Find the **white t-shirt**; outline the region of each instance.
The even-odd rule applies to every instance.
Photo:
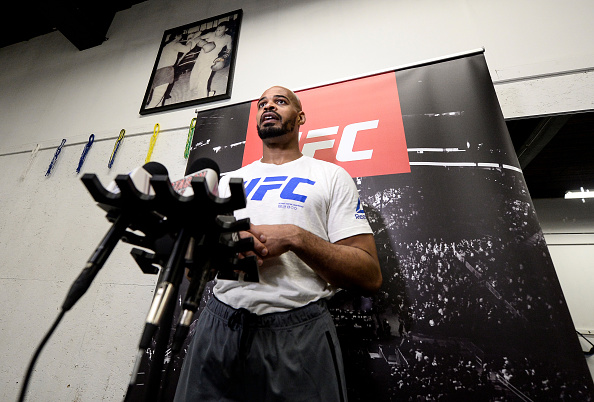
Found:
[[[358,191],[350,175],[342,168],[331,163],[303,156],[298,159],[281,165],[268,164],[257,161],[223,177],[220,184],[220,197],[229,197],[228,180],[232,177],[243,178],[248,207],[234,212],[237,219],[249,217],[252,224],[294,224],[318,236],[322,239],[333,243],[350,236],[372,232],[359,201]],[[217,279],[214,289],[215,296],[223,302],[236,308],[245,308],[254,313],[261,314],[284,311],[303,306],[311,302],[334,295],[338,289],[328,284],[292,252],[288,252],[278,257],[265,260],[259,271],[260,283]]]

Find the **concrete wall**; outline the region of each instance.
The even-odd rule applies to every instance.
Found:
[[[83,147],[92,132],[97,138],[82,171],[96,173],[104,184],[144,162],[154,124],[162,126],[152,158],[166,165],[172,178],[181,178],[185,167],[183,156],[188,126],[196,107],[144,116],[138,114],[164,30],[241,8],[244,14],[240,37],[232,99],[197,108],[204,109],[252,99],[274,83],[300,89],[483,47],[505,118],[540,115],[594,108],[594,54],[586,39],[594,36],[594,9],[589,0],[531,2],[527,0],[479,1],[467,0],[375,1],[339,0],[199,1],[148,0],[117,14],[107,35],[109,39],[100,46],[80,52],[58,32],[0,49],[0,204],[0,282],[2,286],[0,324],[0,400],[15,400],[31,354],[57,315],[68,288],[110,225],[74,173]],[[64,319],[41,356],[30,385],[30,400],[122,400],[131,371],[139,338],[156,279],[141,273],[129,254],[130,247],[120,243],[86,295]],[[593,282],[586,255],[593,255],[590,239],[572,249],[556,246],[550,249],[577,328],[594,329],[588,307],[594,305],[587,284]],[[111,171],[106,167],[115,140],[122,127],[128,135]],[[43,176],[62,137],[68,140],[50,177]],[[23,180],[35,144],[42,146]],[[578,229],[569,221],[568,233]]]

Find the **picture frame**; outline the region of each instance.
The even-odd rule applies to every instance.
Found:
[[[141,106],[140,113],[142,115],[227,99],[231,97],[233,79],[242,15],[242,9],[234,11],[164,31],[159,49]]]

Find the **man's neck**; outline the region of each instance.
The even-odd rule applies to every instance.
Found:
[[[298,150],[285,150],[279,151],[279,150],[267,152],[265,147],[261,161],[263,163],[267,163],[271,164],[280,165],[299,159],[303,154]]]
[[[262,163],[267,163],[279,165],[293,161],[300,158],[303,155],[299,149],[298,137],[296,133],[295,135],[272,138],[263,141],[263,152]]]

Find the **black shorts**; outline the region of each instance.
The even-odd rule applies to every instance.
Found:
[[[152,87],[154,88],[166,84],[170,84],[174,82],[174,67],[170,66],[168,67],[164,67],[157,70],[154,77]]]
[[[253,314],[244,309],[237,310],[212,297],[197,322],[196,329],[182,368],[175,397],[175,401],[340,401],[346,400],[346,390],[341,352],[332,318],[323,300],[287,312],[258,315]]]

